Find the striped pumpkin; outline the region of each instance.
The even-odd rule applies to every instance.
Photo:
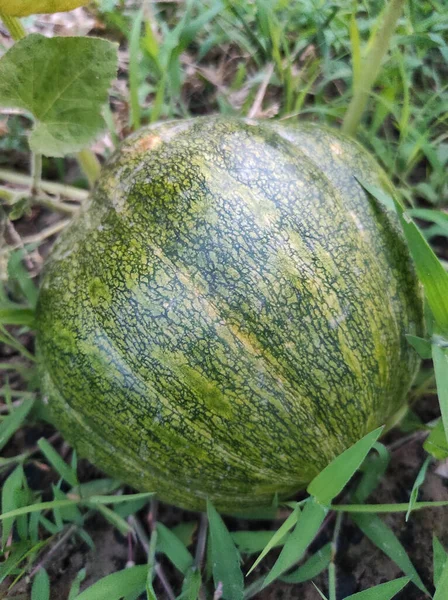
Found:
[[[141,490],[156,491],[162,499],[186,508],[202,509],[208,496],[222,512],[271,503],[275,493],[285,497],[302,487],[338,454],[377,426],[392,420],[403,407],[419,361],[404,335],[422,335],[422,303],[419,285],[395,217],[367,195],[358,179],[394,193],[382,170],[358,143],[326,128],[310,125],[291,126],[240,119],[207,117],[146,127],[126,140],[108,163],[90,200],[59,239],[47,263],[38,304],[38,348],[44,389],[57,425],[79,452],[110,474]]]

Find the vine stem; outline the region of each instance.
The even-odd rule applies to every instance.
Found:
[[[405,0],[390,0],[384,15],[382,25],[376,34],[371,47],[363,62],[358,83],[344,118],[342,126],[342,131],[347,134],[352,136],[355,134],[366,106],[370,92],[380,71],[382,61],[387,51],[398,20],[401,14]]]
[[[26,37],[26,32],[21,23],[20,20],[15,17],[10,16],[5,14],[0,10],[0,18],[3,22],[9,33],[14,41],[18,41]]]
[[[82,170],[88,179],[89,185],[92,188],[99,176],[101,169],[101,165],[98,159],[93,151],[87,148],[86,148],[77,153],[77,159],[80,166]]]
[[[32,153],[32,158],[31,175],[32,179],[31,196],[37,196],[39,193],[41,188],[42,168],[42,154],[38,153]]]

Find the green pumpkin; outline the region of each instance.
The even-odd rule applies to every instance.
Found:
[[[165,501],[191,509],[203,509],[207,497],[223,512],[270,504],[275,494],[287,496],[304,486],[337,455],[375,427],[390,421],[402,407],[420,361],[404,336],[423,334],[421,291],[395,216],[367,196],[358,178],[393,193],[384,173],[361,145],[336,132],[317,126],[207,117],[146,127],[127,139],[107,164],[90,200],[58,240],[47,263],[38,304],[38,344],[44,390],[58,427],[79,452],[113,476],[143,491],[154,491]]]

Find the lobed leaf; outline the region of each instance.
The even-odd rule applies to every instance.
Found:
[[[117,51],[116,46],[108,41],[91,37],[59,37],[47,38],[39,34],[30,34],[10,48],[0,60],[0,106],[20,108],[32,114],[37,121],[30,138],[30,146],[33,152],[51,156],[59,156],[80,150],[95,139],[105,126],[101,111],[102,106],[107,102],[110,83],[116,73]]]

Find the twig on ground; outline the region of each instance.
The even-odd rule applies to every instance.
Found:
[[[88,190],[83,190],[79,188],[45,180],[40,180],[40,187],[41,190],[54,195],[64,197],[74,202],[82,202],[86,200],[89,194]],[[26,187],[28,190],[31,189],[33,181],[32,177],[28,175],[16,173],[5,169],[0,169],[0,180],[9,183]]]
[[[255,118],[258,114],[260,112],[263,100],[266,93],[267,88],[269,84],[274,71],[274,64],[270,63],[267,68],[265,77],[256,95],[255,99],[251,108],[248,113],[248,118]]]

